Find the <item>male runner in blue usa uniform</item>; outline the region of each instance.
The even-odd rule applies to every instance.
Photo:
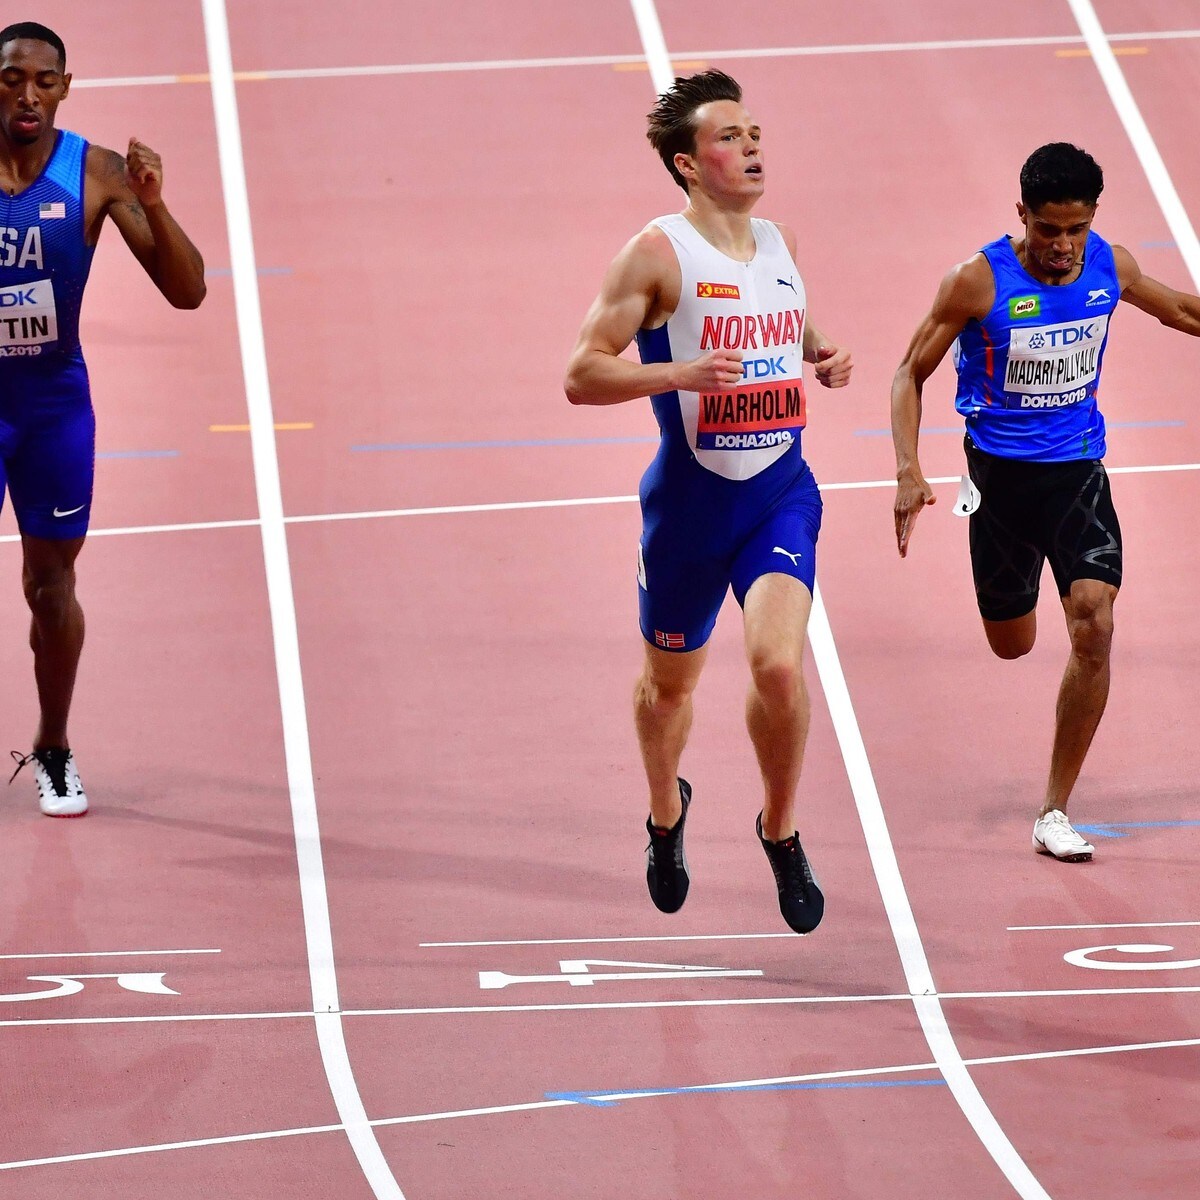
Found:
[[[716,69],[676,82],[651,111],[648,137],[689,201],[682,213],[654,220],[618,254],[582,327],[568,370],[565,389],[572,403],[611,404],[649,396],[661,430],[660,449],[641,482],[643,533],[637,561],[644,658],[634,697],[635,720],[650,793],[647,883],[654,904],[665,913],[679,910],[690,886],[682,835],[693,791],[677,773],[692,718],[692,701],[717,613],[730,586],[743,609],[745,642],[752,677],[745,714],[764,782],[765,798],[756,829],[776,879],[781,912],[792,930],[807,934],[820,922],[825,904],[797,836],[793,812],[808,726],[809,706],[801,671],[822,506],[816,483],[799,450],[806,415],[802,362],[815,364],[818,381],[829,388],[846,385],[852,358],[811,324],[790,229],[749,216],[765,186],[759,128],[743,107],[740,86]],[[619,357],[636,336],[641,364]]]
[[[922,386],[953,344],[958,375],[956,408],[966,419],[966,460],[980,502],[970,518],[971,557],[978,604],[990,648],[1004,660],[1026,655],[1034,646],[1040,574],[1049,559],[1066,618],[1071,650],[1059,695],[1047,790],[1031,836],[1034,850],[1070,863],[1090,860],[1095,849],[1070,825],[1065,810],[1109,696],[1113,606],[1122,578],[1122,540],[1104,466],[1105,425],[1096,402],[1110,315],[1122,299],[1174,329],[1200,337],[1200,298],[1174,290],[1144,275],[1126,248],[1109,244],[1090,230],[1103,184],[1101,169],[1087,153],[1064,142],[1036,149],[1021,169],[1018,210],[1023,236],[998,238],[948,274],[895,376],[891,397],[898,486],[893,515],[899,554],[905,557],[915,518],[934,498],[917,459]]]
[[[30,755],[14,754],[19,768],[32,762],[42,812],[51,816],[79,816],[88,805],[68,742],[67,721],[84,634],[84,617],[75,593],[75,563],[87,532],[92,498],[95,428],[86,369],[79,342],[79,310],[94,250],[106,217],[111,219],[150,278],[175,308],[196,308],[205,296],[202,258],[162,203],[162,161],[150,148],[132,138],[125,156],[87,143],[80,135],[55,129],[55,114],[71,87],[63,42],[54,32],[32,21],[0,29],[0,503],[7,488],[22,537],[24,590],[32,615],[30,638],[41,717]]]

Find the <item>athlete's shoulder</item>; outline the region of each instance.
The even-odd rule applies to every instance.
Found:
[[[992,265],[987,255],[981,250],[951,268],[944,277],[938,295],[938,306],[957,315],[982,319],[990,311],[995,300],[996,283]]]
[[[659,226],[651,222],[631,238],[615,256],[607,271],[601,293],[612,298],[631,294],[658,295],[674,281],[677,291],[680,272],[678,261],[669,238]]]
[[[617,261],[623,261],[629,266],[653,272],[671,268],[678,269],[678,260],[670,236],[662,224],[671,218],[656,218],[634,235],[617,256]]]
[[[87,147],[86,167],[89,179],[103,180],[118,175],[124,179],[124,157],[115,151],[91,142]]]
[[[1113,268],[1117,276],[1119,289],[1123,293],[1134,284],[1144,277],[1139,265],[1130,251],[1120,244],[1106,244],[1112,255]]]
[[[790,256],[795,259],[797,251],[797,238],[793,228],[781,222],[771,220],[761,219],[761,225],[768,230],[774,230],[781,240]]]

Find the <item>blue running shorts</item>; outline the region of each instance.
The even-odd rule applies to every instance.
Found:
[[[642,490],[643,530],[638,566],[640,627],[645,641],[664,650],[682,652],[698,649],[708,641],[727,591],[731,587],[740,606],[755,581],[765,574],[780,573],[799,579],[812,593],[815,576],[815,553],[822,515],[821,495],[811,472],[803,462],[798,473],[764,510],[752,481],[731,481],[712,476],[680,496],[656,480]]]
[[[61,541],[84,536],[88,530],[95,474],[95,423],[85,362],[79,357],[54,370],[17,370],[0,372],[0,506],[7,488],[20,531],[28,536]]]

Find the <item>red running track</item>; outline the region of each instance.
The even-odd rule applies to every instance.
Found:
[[[636,485],[654,430],[646,405],[574,411],[560,397],[561,366],[605,265],[629,234],[680,197],[641,138],[652,91],[631,9],[345,4],[336,18],[273,1],[230,5],[229,23],[273,412],[305,707],[297,727],[295,676],[281,710],[274,637],[290,605],[269,595],[249,434],[247,408],[202,12],[121,0],[99,24],[84,6],[59,0],[38,15],[66,36],[77,83],[61,121],[113,146],[135,132],[164,153],[170,204],[207,254],[211,296],[198,314],[170,312],[117,244],[99,252],[84,327],[101,423],[96,530],[80,564],[89,631],[73,730],[95,811],[81,822],[40,819],[20,778],[0,814],[6,851],[0,1033],[5,1075],[0,1196],[315,1196],[708,1197],[1186,1196],[1194,1179],[1198,924],[1192,607],[1200,566],[1187,521],[1200,507],[1190,386],[1197,346],[1130,313],[1120,316],[1105,370],[1110,456],[1130,564],[1119,606],[1114,695],[1072,810],[1101,829],[1095,863],[1065,868],[1028,849],[1066,643],[1049,599],[1036,653],[1016,665],[988,658],[972,608],[964,536],[945,485],[902,564],[892,548],[886,398],[891,373],[943,270],[1012,225],[1016,169],[1036,141],[1066,136],[1092,149],[1108,174],[1099,228],[1172,285],[1195,286],[1067,5],[789,5],[737,21],[708,0],[658,6],[675,57],[733,71],[764,128],[771,183],[762,212],[793,224],[817,323],[856,348],[853,388],[816,397],[806,453],[828,489],[819,582],[849,695],[949,1034],[1000,1131],[1013,1187],[934,1064],[905,975],[857,806],[870,787],[842,761],[846,714],[809,673],[816,709],[802,788],[802,831],[831,901],[825,925],[802,943],[785,933],[752,829],[758,781],[739,715],[745,678],[734,610],[719,624],[685,767],[696,788],[689,906],[669,920],[649,908],[641,878],[641,776],[626,706],[639,655],[632,580]],[[1188,3],[1107,3],[1097,11],[1186,208],[1200,212],[1200,176],[1189,139],[1200,49]],[[312,838],[297,840],[298,746],[313,778],[334,970],[312,967]],[[946,368],[928,389],[923,465],[938,478],[962,472]],[[2,714],[18,746],[34,719],[28,663],[14,631]],[[6,628],[24,628],[10,515],[3,515]],[[313,979],[324,997],[334,979],[341,1018],[314,1018]],[[348,1093],[374,1126],[358,1128],[347,1138]]]

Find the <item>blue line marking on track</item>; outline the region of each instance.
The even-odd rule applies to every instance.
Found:
[[[669,1088],[554,1092],[545,1093],[545,1099],[568,1101],[585,1106],[610,1108],[617,1106],[621,1099],[630,1099],[642,1096],[668,1096],[690,1094],[723,1094],[753,1092],[827,1090],[858,1088],[880,1088],[946,1086],[944,1078],[927,1080],[887,1080],[821,1081],[786,1083],[754,1084],[721,1087],[715,1086],[697,1086]]]
[[[1178,249],[1178,244],[1172,239],[1167,239],[1163,240],[1147,240],[1140,242],[1140,248],[1165,249]]]
[[[1180,820],[1174,821],[1124,822],[1105,822],[1086,824],[1075,822],[1074,828],[1091,836],[1105,838],[1121,838],[1128,835],[1121,830],[1148,828],[1175,828],[1200,826],[1200,820]]]
[[[366,444],[352,445],[351,450],[356,452],[446,450],[568,446],[655,443],[659,441],[658,436],[617,436],[612,437],[470,441]]]
[[[1184,427],[1187,423],[1181,420],[1150,420],[1146,421],[1106,421],[1106,428],[1111,429],[1168,428]],[[922,435],[955,434],[962,435],[965,431],[963,426],[937,427],[924,428],[920,431]],[[855,429],[855,436],[891,436],[891,428]]]
[[[180,453],[178,450],[113,450],[111,451],[97,451],[95,457],[99,459],[154,458],[167,458],[178,457]]]

